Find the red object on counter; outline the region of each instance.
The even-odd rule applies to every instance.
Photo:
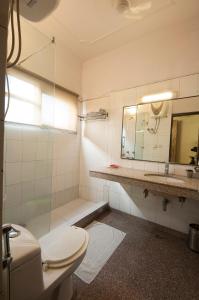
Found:
[[[110,166],[108,167],[115,168],[119,168],[119,165],[115,164],[110,164]]]

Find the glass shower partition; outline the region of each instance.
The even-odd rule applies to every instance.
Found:
[[[46,233],[50,230],[51,215],[52,195],[53,157],[53,134],[51,129],[49,129],[53,118],[54,75],[54,63],[55,59],[54,50],[54,41],[44,35],[35,28],[28,22],[22,19],[22,53],[20,61],[17,67],[8,71],[10,94],[9,107],[5,123],[4,146],[4,188],[3,211],[3,223],[9,223],[20,224],[28,229],[38,238]],[[6,106],[8,105],[8,89],[7,87]]]

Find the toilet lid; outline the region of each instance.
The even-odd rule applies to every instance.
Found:
[[[81,250],[85,243],[87,239],[87,233],[84,229],[73,226],[61,225],[55,229],[50,232],[39,240],[41,246],[42,258],[43,263],[48,267],[62,267],[72,263],[74,261],[73,257],[77,258],[77,253]]]

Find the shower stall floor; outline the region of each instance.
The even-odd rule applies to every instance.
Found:
[[[82,227],[93,220],[93,216],[94,216],[104,210],[108,209],[108,203],[103,201],[97,202],[88,201],[80,198],[78,198],[67,203],[51,211],[50,215],[49,217],[49,213],[40,215],[33,220],[29,221],[26,227],[33,233],[36,238],[40,238],[41,237],[51,230],[63,224],[72,225],[77,225]]]

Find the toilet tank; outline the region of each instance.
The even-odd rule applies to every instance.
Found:
[[[10,295],[11,300],[34,300],[38,299],[41,295],[44,289],[43,280],[42,266],[41,255],[41,250],[39,244],[32,234],[26,229],[20,226],[16,225],[11,226],[21,233],[16,237],[10,239],[11,255],[13,259],[11,264],[10,277]]]

